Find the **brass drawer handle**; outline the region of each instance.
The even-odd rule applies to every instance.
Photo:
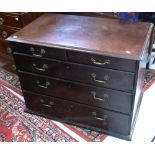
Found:
[[[32,53],[33,56],[38,57],[42,57],[42,55],[40,55]]]
[[[2,38],[7,38],[8,37],[8,33],[6,31],[2,31]]]
[[[103,65],[110,64],[112,62],[110,60],[106,60],[103,62],[98,62],[93,58],[91,58],[91,62],[92,60],[93,64],[98,65]]]
[[[42,104],[43,106],[51,108],[53,106],[46,104]]]
[[[47,105],[44,100],[45,99],[40,99],[40,104],[41,102],[43,106],[47,107],[51,107],[55,104],[54,103],[53,101],[49,101],[49,103]]]
[[[105,102],[105,101],[109,96],[106,94],[104,94],[104,98],[102,98],[96,97],[96,92],[95,91],[91,91],[91,95],[92,94],[94,99],[97,100]]]
[[[32,47],[30,47],[30,50],[33,56],[38,57],[43,57],[43,54],[47,53],[46,52],[43,48],[42,50],[41,48],[40,53],[35,53],[35,49]]]
[[[11,54],[12,53],[12,49],[9,47],[8,46],[6,50],[8,54]]]
[[[49,85],[50,87],[50,82],[46,82],[45,85],[41,85],[40,82],[41,81],[37,81],[38,87],[46,89],[48,88]]]
[[[40,71],[44,71],[42,72],[46,71],[47,68],[48,70],[48,66],[45,64],[43,64],[42,68],[37,67],[37,64],[34,63],[33,66],[36,70]]]
[[[106,121],[108,117],[109,116],[105,115],[102,117],[97,117],[97,113],[96,112],[92,112],[92,116],[93,115],[95,119],[102,121]]]
[[[0,25],[3,25],[4,24],[4,20],[1,16],[0,18]]]
[[[100,83],[104,83],[104,84],[110,79],[108,75],[106,75],[104,76],[104,80],[102,80],[96,79],[96,75],[97,74],[93,73],[91,75],[94,81]]]

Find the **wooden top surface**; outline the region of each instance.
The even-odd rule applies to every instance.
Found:
[[[81,16],[68,15],[58,14],[46,13],[19,31],[8,38],[9,41],[13,41],[34,44],[61,48],[72,49],[81,51],[86,52],[112,56],[138,60],[142,59],[145,52],[145,47],[149,41],[153,26],[153,24],[140,22],[138,23],[123,23],[118,20],[111,19],[105,18],[101,18]]]

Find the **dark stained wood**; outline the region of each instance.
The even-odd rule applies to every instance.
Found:
[[[26,26],[28,24],[43,14],[42,12],[26,12],[21,15],[22,27]]]
[[[4,54],[5,55],[10,56],[8,57],[12,57],[12,50],[10,46],[9,45],[8,41],[1,39],[0,40],[0,52]]]
[[[40,16],[43,13],[29,12],[30,13],[24,12],[26,13],[22,12],[24,13],[21,12],[21,13],[1,12],[0,15],[0,25],[3,25],[12,27],[21,28],[29,23],[33,20]]]
[[[22,26],[22,24],[21,19],[19,14],[12,14],[4,13],[0,13],[0,25],[4,25],[8,26],[21,28]]]
[[[16,43],[18,44],[13,44],[12,47],[14,50],[14,52],[23,53],[24,53],[28,54],[37,58],[39,57],[40,58],[44,57],[57,59],[61,60],[65,60],[67,59],[66,56],[66,51],[63,49],[51,48],[42,46],[38,46],[30,44],[26,44]]]
[[[10,59],[8,63],[3,67],[4,69],[16,74],[16,66],[14,60]]]
[[[143,50],[146,46],[145,43],[151,33],[153,25],[149,23],[145,23],[141,22],[137,23],[123,23],[116,20],[105,18],[100,18],[81,16],[68,15],[58,14],[54,14],[46,13],[29,25],[17,33],[11,36],[8,40],[12,41],[30,43],[36,44],[40,44],[53,47],[56,46],[60,48],[64,48],[78,50],[91,53],[97,53],[103,55],[109,55],[114,57],[118,57],[131,59],[138,60],[143,59]]]
[[[18,73],[24,94],[26,103],[27,112],[51,118],[60,121],[99,131],[125,139],[131,139],[136,120],[140,106],[143,92],[143,78],[147,63],[149,59],[153,28],[152,24],[146,23],[122,23],[118,20],[91,17],[77,16],[73,16],[61,14],[51,14],[47,13],[39,18],[29,25],[9,38],[18,70]],[[40,100],[43,99],[44,103]],[[53,106],[53,100],[55,104]]]
[[[145,74],[146,70],[147,60],[143,61],[140,61],[138,65],[138,74],[136,75],[136,79],[137,79],[135,84],[136,86],[136,90],[134,100],[135,105],[133,105],[132,116],[134,116],[130,119],[132,119],[132,124],[136,123],[135,122],[136,117],[134,117],[138,114],[136,114],[139,109],[141,102],[140,102],[142,99],[144,91],[143,88],[144,84],[143,80],[144,81]]]
[[[0,55],[0,70],[1,68],[13,73],[16,73],[16,69],[14,61],[11,57],[6,57],[6,55],[3,55],[1,52]]]
[[[2,66],[2,67],[12,72],[15,72],[16,67],[12,58],[12,50],[8,44],[8,43],[5,39],[9,37],[12,34],[16,32],[21,28],[35,19],[43,13],[38,13],[32,12],[34,13],[20,12],[0,12],[0,54],[2,58],[1,59],[3,63],[3,61],[5,62],[4,64],[6,65]]]
[[[0,26],[0,39],[6,39],[7,38],[12,34],[18,31],[20,29],[7,27],[3,26]]]
[[[58,79],[50,78],[32,74],[28,73],[24,73],[20,71],[18,73],[20,77],[22,88],[22,89],[46,95],[49,95],[61,98],[67,99],[89,105],[93,105],[92,106],[105,108],[124,113],[129,113],[131,109],[130,110],[132,98],[132,94],[124,92],[117,91],[109,89],[94,87],[90,85],[85,85],[78,83],[66,81]]]
[[[91,108],[93,107],[83,105],[68,101],[60,99],[47,97],[46,96],[42,96],[38,94],[24,92],[24,95],[27,102],[27,107],[34,111],[38,112],[42,114],[48,115],[56,117],[61,118],[64,120],[69,121],[68,120],[80,123],[83,123],[89,126],[95,126],[98,128],[103,129],[125,135],[129,135],[129,116],[120,114],[98,108]]]
[[[119,17],[118,12],[60,12],[58,13],[70,15],[83,16],[97,17],[110,18],[115,19],[119,19]]]
[[[125,59],[117,58],[106,56],[99,55],[90,53],[77,52],[71,51],[66,52],[68,53],[68,58],[70,61],[84,64],[96,66],[98,67],[109,68],[120,70],[132,72],[136,72],[137,62],[134,60]],[[106,61],[108,61],[111,63],[106,63]]]
[[[18,31],[19,29],[16,28],[6,27],[2,25],[0,25],[0,52],[1,60],[3,65],[1,67],[11,72],[16,73],[16,67],[12,56],[10,52],[9,54],[10,50],[11,52],[12,50],[8,44],[8,42],[4,40],[12,34]]]
[[[136,70],[136,62],[135,60],[123,59],[111,57],[104,56],[93,54],[78,52],[63,49],[46,47],[47,46],[38,46],[30,44],[16,43],[17,44],[13,44],[12,47],[13,48],[15,52],[21,53],[25,53],[31,55],[35,57],[46,58],[52,58],[60,60],[67,60],[67,56],[65,55],[68,55],[68,60],[74,62],[86,64],[95,66],[99,67],[116,69],[121,70],[133,72],[137,71]],[[96,64],[96,62],[98,63],[98,62],[102,64]],[[104,62],[109,61],[109,63],[106,63]],[[42,53],[42,51],[43,49],[44,53]],[[103,64],[104,63],[106,64]]]
[[[95,66],[99,67],[116,69],[121,70],[133,72],[137,71],[136,70],[136,62],[135,60],[123,59],[111,57],[99,55],[86,53],[72,51],[63,49],[46,47],[42,46],[38,46],[30,44],[25,44],[17,43],[12,45],[15,52],[21,53],[25,53],[36,57],[42,57],[52,58],[60,60],[67,60],[67,56],[65,55],[68,55],[68,60],[74,62],[86,64]],[[108,61],[111,63],[106,63],[104,62]],[[97,62],[102,63],[100,64],[96,64],[96,62],[99,63]],[[41,52],[43,49],[44,53]],[[33,55],[35,54],[39,56],[37,56]],[[101,64],[103,63],[105,63],[105,64]],[[32,50],[33,48],[33,52]]]
[[[64,61],[60,61],[53,59],[45,59],[36,58],[26,55],[21,55],[18,53],[14,53],[14,57],[16,62],[17,69],[18,69],[29,72],[42,74],[43,75],[47,75],[64,79],[78,81],[84,83],[92,84],[97,86],[110,88],[129,92],[133,91],[134,87],[134,78],[135,74],[133,73],[126,72],[114,70],[106,69],[99,68],[80,64],[66,62]],[[83,74],[78,74],[81,73]]]
[[[65,101],[61,99],[53,98],[33,93],[28,93],[24,91],[23,94],[24,92],[24,97],[27,102],[26,103],[27,108],[35,111],[39,111],[40,113],[45,114],[52,115],[56,117],[62,118],[66,116],[67,118],[67,114],[68,116],[69,112],[72,112],[73,105],[69,103],[73,103],[69,101]]]

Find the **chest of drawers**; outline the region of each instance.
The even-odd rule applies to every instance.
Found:
[[[9,63],[10,62],[7,67],[10,69],[8,70],[14,72],[15,70],[15,65],[12,56],[12,51],[8,44],[8,41],[5,40],[12,34],[18,31],[33,20],[40,16],[43,13],[26,12],[21,13],[9,12],[1,12],[0,15],[0,56],[4,57],[5,58],[9,59]]]
[[[130,140],[132,136],[133,131],[141,101],[143,92],[143,79],[148,59],[150,54],[149,50],[153,25],[148,23],[121,23],[117,20],[91,17],[57,14],[47,14],[43,15],[33,22],[15,34],[8,38],[12,49],[25,100],[26,102],[26,107],[25,111],[31,113],[51,118],[60,121],[102,132],[121,138]]]

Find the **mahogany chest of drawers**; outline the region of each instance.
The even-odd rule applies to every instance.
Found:
[[[148,59],[150,54],[149,50],[153,25],[148,23],[122,23],[117,20],[102,18],[69,15],[57,14],[47,14],[43,15],[21,30],[10,37],[8,39],[13,50],[14,57],[24,96],[26,103],[26,112],[51,118],[60,121],[102,132],[121,138],[130,140],[132,136],[133,130],[143,94],[143,79]]]
[[[16,68],[15,67],[14,62],[12,56],[12,51],[8,44],[8,41],[6,41],[6,37],[7,38],[12,34],[18,31],[33,20],[40,16],[43,13],[27,12],[23,12],[19,13],[15,12],[1,12],[0,15],[0,56],[4,57],[8,59],[9,59],[10,63],[8,67],[9,67],[9,70],[14,72]]]

